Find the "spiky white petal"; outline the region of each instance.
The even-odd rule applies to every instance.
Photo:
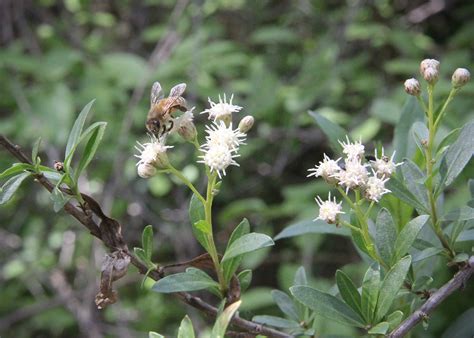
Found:
[[[319,207],[319,216],[314,220],[322,220],[330,224],[337,223],[338,215],[341,214],[345,214],[342,211],[342,202],[337,203],[335,196],[331,201],[331,193],[329,193],[327,201],[323,201],[319,195],[315,199]]]
[[[389,159],[389,157],[384,155],[384,150],[382,147],[382,153],[379,159],[377,156],[377,151],[374,152],[376,160],[371,161],[372,166],[375,171],[377,176],[381,178],[388,177],[390,177],[393,173],[395,171],[396,167],[402,164],[402,162],[396,164],[393,160],[395,155],[395,151]]]
[[[360,160],[354,159],[350,160],[345,160],[345,170],[341,170],[334,176],[338,181],[340,185],[346,187],[346,191],[359,187],[363,186],[367,183],[368,177],[368,173],[365,165],[362,164]]]
[[[210,168],[211,172],[215,171],[221,179],[222,175],[226,176],[226,169],[231,165],[239,166],[239,164],[233,159],[239,156],[238,154],[234,154],[232,150],[225,145],[220,144],[216,144],[206,149],[201,150],[205,153],[199,157],[203,159],[197,162],[203,163]]]
[[[343,153],[346,154],[347,159],[350,160],[359,159],[359,160],[363,158],[365,152],[365,148],[363,144],[362,145],[361,140],[351,143],[347,135],[346,136],[346,142],[342,141],[338,141],[343,148]]]
[[[387,193],[392,192],[391,191],[385,188],[385,183],[390,179],[388,178],[382,179],[378,177],[377,177],[374,172],[374,176],[371,176],[368,180],[366,187],[365,193],[365,197],[369,200],[374,201],[378,203],[383,195]]]
[[[241,106],[233,105],[232,103],[233,97],[233,93],[231,96],[229,102],[227,102],[226,94],[224,94],[222,98],[219,94],[219,102],[217,103],[213,102],[209,97],[208,101],[210,105],[210,108],[203,111],[201,114],[205,113],[209,113],[209,119],[215,121],[219,120],[227,122],[231,122],[232,113],[239,112],[242,108]]]
[[[311,173],[306,176],[309,177],[313,176],[318,177],[323,177],[327,182],[332,183],[336,182],[335,176],[338,174],[341,169],[338,164],[339,159],[335,160],[330,159],[325,153],[324,155],[323,161],[320,161],[318,166],[317,164],[314,168],[307,169]]]
[[[150,136],[151,140],[150,142],[142,144],[137,141],[138,146],[134,147],[139,151],[139,155],[133,155],[139,159],[137,166],[144,164],[153,166],[159,168],[164,168],[169,164],[167,154],[166,155],[167,150],[174,147],[165,145],[165,138],[158,138],[152,135]]]
[[[223,121],[218,121],[220,122],[215,122],[211,125],[206,126],[206,131],[208,135],[206,138],[207,142],[202,146],[205,148],[210,148],[216,145],[223,145],[231,150],[235,151],[239,148],[241,144],[245,144],[244,142],[247,134],[242,133],[238,128],[233,131],[231,122],[228,127]]]

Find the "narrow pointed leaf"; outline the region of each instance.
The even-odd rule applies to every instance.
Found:
[[[289,290],[297,300],[309,308],[316,312],[317,315],[324,317],[343,324],[360,327],[364,327],[363,319],[347,305],[337,298],[331,295],[312,288],[307,286],[293,286]]]
[[[22,173],[26,170],[34,170],[34,166],[31,165],[26,163],[14,163],[13,165],[5,170],[1,173],[0,174],[0,180],[2,180],[10,176],[15,175]]]
[[[152,225],[147,225],[144,229],[142,235],[142,246],[148,260],[150,260],[152,255],[153,247],[153,230]]]
[[[338,153],[341,153],[342,148],[338,141],[341,140],[341,141],[345,140],[347,133],[343,128],[324,117],[316,112],[310,111],[309,110],[309,114],[313,117],[320,128],[324,134],[328,137],[330,144],[331,148]]]
[[[469,220],[474,218],[474,208],[472,208],[468,206],[463,206],[463,207],[451,211],[445,214],[442,218],[443,221],[462,221]]]
[[[418,209],[418,210],[426,212],[427,211],[423,204],[419,201],[417,199],[413,193],[407,188],[405,184],[395,177],[391,177],[389,181],[386,184],[386,188],[390,190],[394,195],[404,202]]]
[[[237,271],[242,259],[242,255],[228,260],[223,263],[224,275],[225,282],[229,282],[233,275]],[[238,226],[234,230],[231,235],[227,244],[227,250],[237,239],[250,232],[250,225],[247,219],[244,218]]]
[[[367,321],[371,323],[373,319],[377,303],[378,296],[381,282],[380,279],[380,271],[379,267],[374,265],[370,267],[365,274],[362,286],[361,299],[361,306],[362,312]]]
[[[266,315],[260,315],[252,317],[252,321],[265,325],[270,326],[272,326],[278,328],[285,328],[287,329],[296,328],[300,327],[298,322],[291,320],[274,316]]]
[[[209,252],[209,243],[205,232],[204,232],[194,225],[200,221],[204,221],[205,215],[204,207],[202,203],[197,196],[193,194],[190,201],[189,210],[189,216],[192,227],[193,234],[200,244]]]
[[[189,317],[186,315],[181,322],[178,332],[178,338],[194,338],[195,336],[194,332],[193,325]]]
[[[91,132],[87,142],[82,156],[79,162],[78,167],[75,173],[75,178],[76,182],[82,171],[87,167],[94,157],[100,143],[104,134],[105,130],[107,124],[104,122],[100,122]]]
[[[382,322],[380,323],[379,323],[375,326],[371,328],[368,332],[369,334],[376,335],[385,335],[389,329],[389,323],[387,322]]]
[[[252,271],[249,269],[248,269],[241,271],[237,276],[238,280],[239,280],[241,292],[243,292],[247,290],[251,282],[252,278]]]
[[[427,215],[422,215],[413,219],[405,225],[399,234],[396,240],[395,245],[395,252],[393,258],[393,262],[397,261],[408,252],[423,226],[428,222],[429,216]]]
[[[226,251],[222,260],[222,262],[241,255],[251,252],[255,251],[262,248],[274,245],[273,240],[268,236],[263,234],[257,233],[249,233],[239,238],[230,245]]]
[[[424,114],[418,103],[416,98],[412,96],[409,96],[402,110],[399,121],[396,125],[394,132],[394,137],[393,141],[394,147],[397,151],[394,159],[398,162],[404,158],[411,158],[416,148],[410,133],[413,124],[417,121],[423,121],[424,117]]]
[[[397,296],[400,289],[403,284],[411,264],[411,256],[406,256],[393,266],[386,275],[380,289],[379,296],[377,301],[376,318],[379,320],[383,318],[389,310],[393,302]]]
[[[30,174],[29,172],[24,172],[12,177],[8,180],[5,183],[0,189],[0,205],[4,204],[10,200],[21,184]]]
[[[319,220],[315,221],[311,220],[305,220],[289,226],[282,230],[274,239],[275,241],[280,239],[292,237],[307,234],[334,234],[344,236],[349,236],[350,232],[347,228],[337,227],[333,225],[327,224],[326,222]]]
[[[297,270],[295,274],[294,279],[293,286],[302,285],[307,285],[307,279],[305,270],[303,266],[300,266]]]
[[[92,100],[84,107],[78,116],[72,128],[68,138],[65,154],[65,158],[69,157],[73,148],[75,149],[81,135],[84,124],[88,114],[95,100]]]
[[[211,333],[211,338],[223,338],[225,337],[225,333],[230,322],[235,313],[241,305],[241,301],[240,300],[228,306],[217,319]]]
[[[361,306],[361,297],[357,289],[351,279],[341,270],[337,270],[336,275],[336,282],[341,296],[345,303],[351,307],[356,313],[363,317]]]
[[[157,292],[164,293],[170,293],[188,291],[193,291],[205,289],[207,288],[218,287],[218,284],[210,277],[204,272],[198,269],[192,268],[188,268],[186,272],[170,275],[163,278],[156,282],[152,288],[152,290]]]
[[[293,320],[297,321],[301,320],[299,318],[298,312],[293,301],[290,296],[283,292],[278,290],[272,290],[271,294],[274,301],[282,312]]]
[[[420,170],[418,166],[409,159],[405,159],[403,164],[401,167],[401,171],[403,175],[406,186],[410,187],[409,191],[410,190],[418,201],[422,204],[426,211],[429,207],[428,197],[427,190],[423,183],[426,179],[426,175]]]
[[[392,217],[390,213],[387,209],[383,208],[379,212],[377,216],[376,223],[376,228],[375,243],[378,251],[382,259],[389,265],[395,250],[395,243],[397,236],[397,231],[394,224]]]

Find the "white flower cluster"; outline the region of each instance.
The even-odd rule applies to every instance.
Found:
[[[345,141],[339,141],[343,149],[344,159],[339,158],[334,161],[325,154],[323,160],[313,168],[309,169],[310,174],[307,176],[321,177],[330,184],[338,185],[344,187],[347,194],[351,190],[359,190],[367,200],[379,203],[382,196],[391,191],[385,188],[385,184],[400,163],[393,163],[394,153],[390,158],[385,156],[383,148],[379,158],[376,150],[374,159],[367,162],[365,156],[365,146],[359,141],[351,142],[347,136]],[[324,220],[329,223],[337,223],[337,215],[341,213],[341,205],[336,202],[335,198],[331,201],[330,196],[327,201],[322,201],[320,197],[317,197],[317,202],[320,208],[318,219]]]
[[[219,94],[219,103],[215,103],[209,99],[211,108],[205,110],[201,113],[209,113],[209,119],[213,121],[211,125],[206,127],[206,143],[201,146],[201,151],[204,153],[200,157],[199,163],[203,163],[209,167],[212,172],[217,172],[219,178],[226,175],[226,170],[230,165],[239,166],[235,159],[240,156],[238,153],[240,145],[245,144],[246,133],[252,126],[254,121],[252,116],[246,116],[239,125],[239,128],[233,129],[232,120],[232,113],[240,111],[243,108],[232,104],[233,94],[228,104],[225,93],[222,99]]]
[[[151,141],[147,143],[142,144],[137,141],[138,145],[135,147],[139,152],[139,154],[134,156],[140,159],[137,164],[137,171],[139,176],[143,178],[150,178],[156,174],[156,168],[165,168],[169,163],[168,158],[166,153],[168,148],[169,149],[174,147],[165,145],[165,138],[158,138],[153,135],[150,135]]]

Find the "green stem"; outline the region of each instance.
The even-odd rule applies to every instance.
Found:
[[[446,249],[453,258],[455,255],[442,231],[437,212],[435,194],[433,184],[431,179],[435,162],[433,158],[433,153],[434,141],[436,134],[437,122],[438,124],[449,102],[455,94],[455,90],[452,89],[435,123],[434,118],[434,104],[433,93],[434,85],[428,85],[428,122],[429,138],[425,149],[426,167],[426,174],[428,178],[426,184],[428,192],[428,196],[430,207],[430,215],[434,231],[445,249]]]
[[[196,196],[203,204],[203,205],[207,202],[204,198],[190,181],[183,175],[181,171],[178,170],[170,164],[167,170],[167,171],[173,174],[185,184],[189,187]]]
[[[361,229],[355,226],[354,226],[348,222],[343,220],[342,219],[341,224],[349,228],[354,231],[362,234],[362,233]]]
[[[422,107],[422,109],[423,109],[426,116],[428,115],[428,107],[427,107],[425,102],[423,98],[422,99],[421,95],[420,95],[416,96],[416,97],[418,101]]]
[[[460,88],[452,88],[449,94],[447,99],[445,101],[441,110],[436,118],[435,122],[434,123],[434,129],[436,133],[437,128],[445,113],[447,107],[452,100],[455,96],[459,89]]]

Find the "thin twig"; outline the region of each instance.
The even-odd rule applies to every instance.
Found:
[[[93,219],[82,210],[73,205],[69,202],[64,205],[64,210],[79,221],[82,224],[96,237],[102,241],[109,249],[113,251],[117,250],[117,242],[120,242],[120,248],[125,253],[130,256],[131,262],[138,269],[141,274],[146,274],[147,268],[143,263],[130,253],[127,246],[123,241],[121,233],[108,233],[115,230],[115,228],[99,226]],[[253,334],[261,334],[269,337],[282,338],[288,338],[293,336],[251,321],[241,318],[237,315],[232,319],[231,324]],[[175,294],[179,299],[213,318],[217,318],[218,309],[199,298],[185,292],[181,292]],[[22,152],[20,147],[12,143],[4,136],[0,134],[0,144],[16,158],[22,162],[32,164],[26,155]],[[102,223],[108,220],[115,221],[102,214],[102,210],[95,200],[86,195],[82,195],[88,198],[87,203],[94,203],[95,213],[102,219]],[[49,180],[42,175],[38,174],[33,174],[36,180],[50,192],[53,190],[54,186]],[[148,276],[156,281],[163,277],[158,270],[153,270]]]
[[[429,314],[433,312],[437,306],[439,306],[444,300],[446,298],[454,292],[465,285],[474,272],[474,256],[471,256],[468,261],[465,267],[458,272],[452,279],[431,295],[429,299],[417,310],[405,320],[394,330],[390,333],[389,338],[398,338],[403,337],[414,327],[421,321],[428,318]]]

